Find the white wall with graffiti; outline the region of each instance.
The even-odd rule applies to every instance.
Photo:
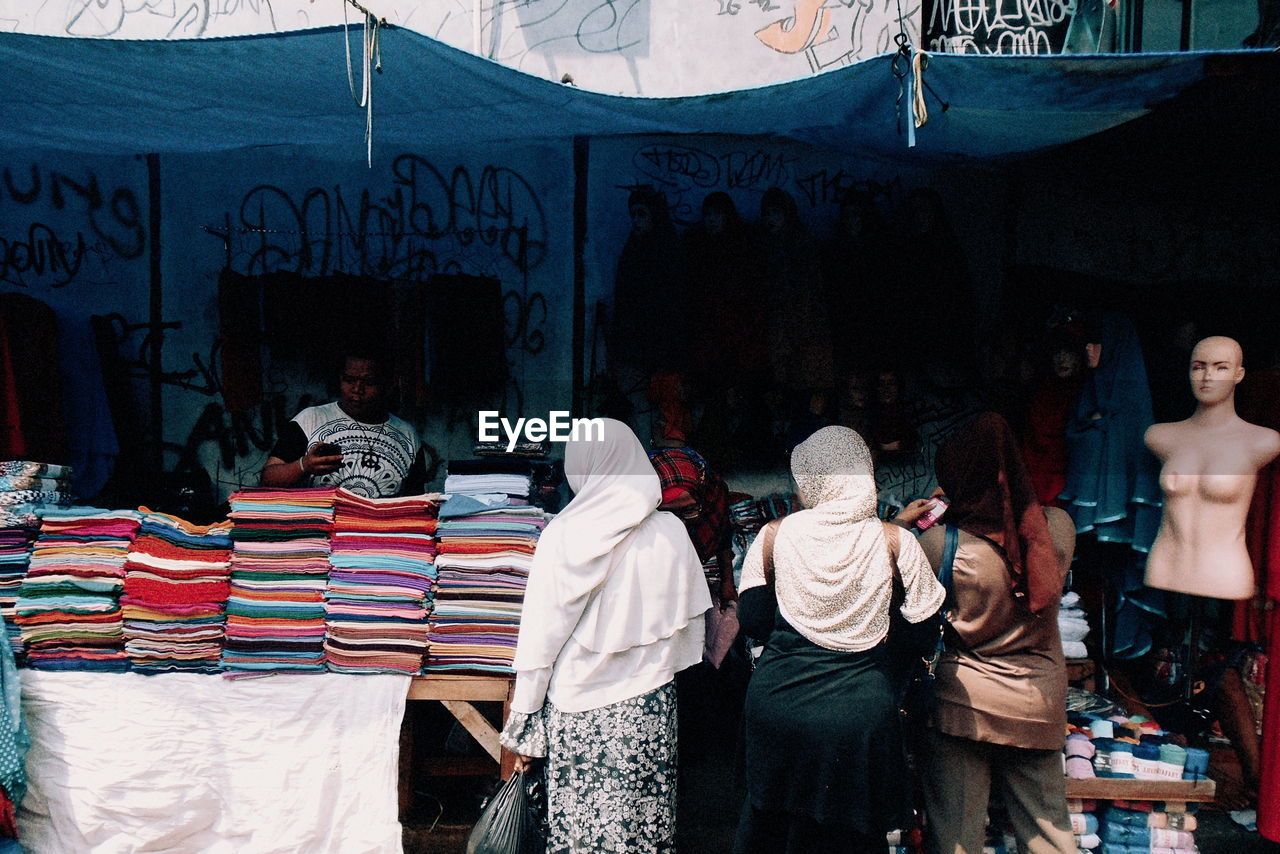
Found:
[[[392,25],[402,26],[529,73],[559,81],[567,74],[580,87],[611,93],[662,96],[744,88],[793,79],[866,59],[894,49],[894,37],[904,29],[917,36],[921,0],[434,0],[428,3],[403,0],[366,0],[361,4]],[[363,25],[363,15],[341,0],[45,0],[1,0],[0,29],[22,32],[93,38],[187,38],[231,36],[344,24]],[[336,41],[334,60],[345,61],[341,41]],[[384,63],[395,63],[394,54],[385,54]]]

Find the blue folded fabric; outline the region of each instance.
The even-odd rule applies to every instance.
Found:
[[[1103,826],[1101,837],[1107,842],[1117,843],[1144,848],[1150,848],[1151,829],[1145,825],[1145,819],[1143,825],[1116,823],[1108,823]]]
[[[1148,819],[1149,813],[1139,810],[1133,810],[1118,808],[1114,806],[1108,806],[1101,812],[1101,821],[1103,825],[1113,825],[1148,826]]]
[[[1209,762],[1209,752],[1201,748],[1187,747],[1186,765],[1184,769],[1183,778],[1194,780],[1203,779],[1207,777]]]

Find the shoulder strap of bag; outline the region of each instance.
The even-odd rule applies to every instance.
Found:
[[[945,537],[942,561],[938,576],[946,594],[945,600],[949,605],[954,599],[953,593],[954,583],[953,578],[954,562],[958,547],[959,537],[959,529],[951,525],[944,525]]]
[[[773,553],[774,544],[781,519],[775,519],[766,524],[760,533],[762,539],[762,556],[764,573],[767,585],[772,586],[775,579]]]

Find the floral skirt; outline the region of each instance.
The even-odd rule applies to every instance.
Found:
[[[646,694],[597,709],[576,713],[562,712],[549,703],[544,707],[546,742],[546,786],[548,806],[547,854],[675,854],[676,762],[676,689],[673,681]],[[513,734],[510,722],[506,731]]]

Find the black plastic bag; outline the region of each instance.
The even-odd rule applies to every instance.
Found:
[[[541,772],[527,774],[516,772],[508,779],[483,809],[468,838],[465,854],[545,854],[545,845],[543,814],[544,804]]]

